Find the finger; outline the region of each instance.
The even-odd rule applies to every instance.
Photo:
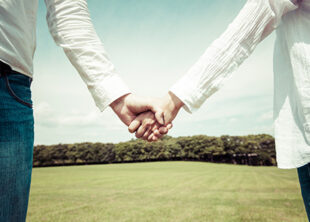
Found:
[[[148,138],[147,140],[150,142],[153,141],[153,137],[154,135],[155,134],[151,133]]]
[[[169,131],[173,126],[172,122],[171,124],[170,122],[169,125],[168,123],[166,127],[168,128]]]
[[[156,141],[162,138],[165,134],[159,134],[157,135],[158,134],[154,135],[154,140],[156,140]]]
[[[174,124],[171,123],[167,124],[167,126],[163,126],[159,128],[159,133],[162,134],[167,134],[169,130],[174,126],[172,125]]]
[[[149,125],[144,125],[142,124],[136,132],[136,134],[135,134],[137,138],[141,138],[148,129],[149,127]]]
[[[161,135],[159,131],[160,130],[156,130],[153,132],[154,136],[159,137]]]
[[[162,125],[164,125],[165,124],[164,113],[161,109],[156,112],[155,113],[155,117],[159,124],[160,123]]]
[[[144,108],[147,108],[143,111],[148,111],[148,110],[152,111],[155,115],[155,119],[158,120],[156,121],[162,125],[166,124],[165,123],[164,117],[164,113],[162,109],[157,105],[153,105],[158,103],[153,99],[149,99],[145,101],[144,100]],[[143,105],[143,102],[140,103],[142,103]]]
[[[152,133],[152,129],[150,126],[146,131],[142,137],[144,140],[147,140],[151,133]]]
[[[150,105],[148,106],[151,111],[155,114],[155,118],[159,124],[160,123],[162,125],[164,125],[165,124],[164,113],[162,109],[156,106]]]
[[[168,131],[167,127],[160,127],[159,130],[158,130],[160,134],[167,134],[168,132]]]
[[[153,141],[157,141],[158,139],[158,137],[154,135],[152,139]]]
[[[158,130],[159,126],[159,124],[157,123],[155,124],[154,125],[152,129],[152,132],[155,132],[153,131]]]
[[[129,126],[128,129],[130,133],[134,133],[139,127],[141,124],[142,123],[138,120],[136,119],[132,121]]]

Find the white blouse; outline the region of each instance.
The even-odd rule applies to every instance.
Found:
[[[47,11],[47,21],[50,32],[56,43],[63,48],[65,53],[80,75],[86,84],[100,110],[104,110],[108,105],[116,99],[130,92],[128,88],[119,77],[113,65],[109,59],[100,40],[95,31],[89,15],[87,4],[87,0],[45,0]],[[10,65],[13,70],[20,72],[30,77],[33,77],[33,60],[36,44],[36,20],[38,0],[0,0],[0,60]]]
[[[275,84],[274,105],[275,133],[278,167],[283,168],[292,168],[302,166],[310,161],[310,59],[310,0],[297,1],[293,3],[288,0],[249,0],[236,19],[228,28],[224,34],[212,44],[198,61],[181,80],[174,85],[171,89],[185,104],[184,108],[189,111],[197,110],[206,99],[218,89],[223,82],[253,51],[258,43],[278,27],[274,63]],[[94,29],[89,16],[86,0],[45,0],[47,8],[47,20],[50,32],[56,43],[60,45],[87,85],[98,107],[103,110],[117,98],[130,92],[118,75]],[[0,0],[0,60],[10,65],[13,69],[31,77],[33,76],[33,57],[36,44],[35,29],[38,0],[29,0],[25,1],[17,0]]]
[[[191,112],[198,109],[206,99],[219,89],[224,82],[231,74],[253,51],[260,42],[275,29],[277,29],[277,37],[275,45],[274,60],[274,108],[275,136],[278,168],[294,168],[302,166],[310,162],[310,0],[297,1],[283,0],[248,0],[246,4],[237,17],[229,26],[225,32],[216,40],[210,46],[196,63],[171,89],[174,94],[183,101],[185,110]]]

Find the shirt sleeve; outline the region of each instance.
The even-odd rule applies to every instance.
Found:
[[[179,81],[171,87],[170,91],[176,95],[185,105],[183,106],[186,111],[192,112],[198,109],[208,97],[218,90],[223,83],[238,66],[254,51],[255,47],[279,25],[281,18],[284,14],[297,8],[298,6],[289,0],[248,0],[243,8],[235,19],[221,36],[211,44],[211,45],[199,59]]]
[[[102,111],[115,100],[124,95],[130,92],[128,88],[117,74],[114,66],[109,59],[106,53],[103,45],[96,33],[90,18],[86,0],[45,0],[47,11],[46,19],[48,24],[49,30],[57,45],[61,46],[65,53],[84,81],[93,97],[96,104],[99,108]]]

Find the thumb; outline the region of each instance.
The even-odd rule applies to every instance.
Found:
[[[164,112],[158,105],[154,105],[159,103],[154,99],[147,98],[149,99],[142,98],[144,99],[138,98],[137,102],[135,105],[135,110],[137,114],[143,112],[150,110],[151,111],[155,114],[156,121],[162,125],[166,124],[165,123],[164,116]]]
[[[165,125],[164,112],[162,109],[158,107],[153,106],[149,108],[152,110],[151,111],[155,114],[155,117],[158,123],[162,124],[160,125]]]

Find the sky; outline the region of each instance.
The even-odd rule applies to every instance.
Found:
[[[245,0],[224,0],[220,1],[204,0],[89,0],[88,5],[93,24],[110,58],[123,79],[134,93],[145,96],[164,96],[172,85],[187,72],[190,67],[194,64],[207,48],[227,27],[234,19],[245,3]],[[84,142],[118,142],[131,140],[135,136],[129,133],[126,126],[120,121],[110,108],[100,113],[79,74],[66,57],[62,49],[55,44],[48,31],[46,20],[46,8],[43,0],[40,0],[37,18],[37,48],[34,60],[34,80],[32,85],[35,121],[35,144],[50,144]],[[168,134],[175,137],[181,136],[202,135],[218,136],[223,135],[243,135],[263,133],[273,134],[272,108],[273,104],[273,68],[272,64],[274,33],[259,45],[254,52],[231,77],[222,88],[208,99],[199,110],[191,115],[182,109],[174,122],[174,127]]]

